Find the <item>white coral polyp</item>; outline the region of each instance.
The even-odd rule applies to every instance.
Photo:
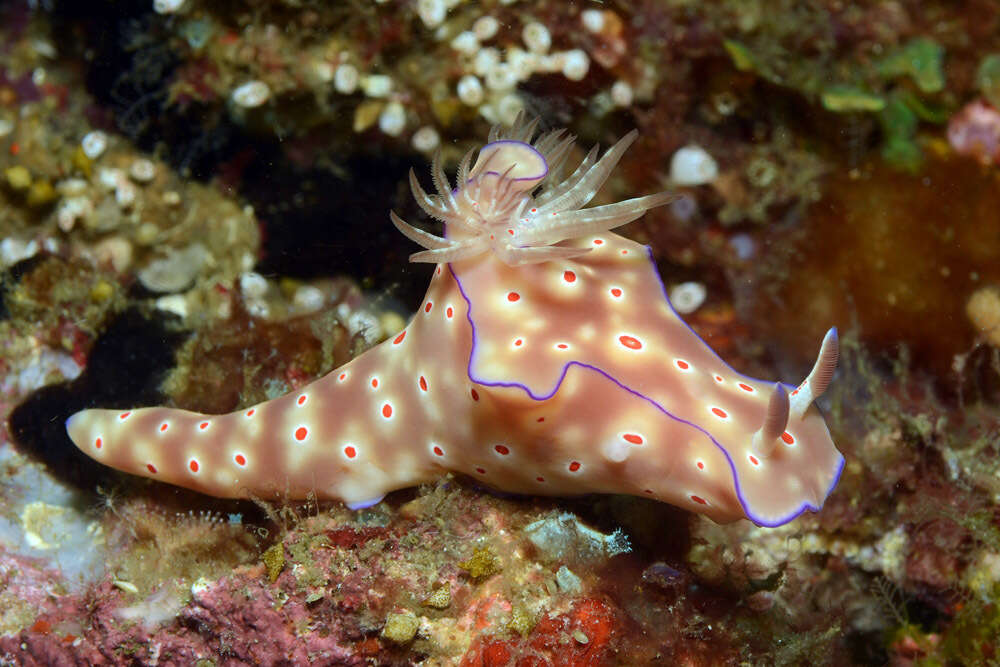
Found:
[[[154,11],[159,14],[172,14],[179,13],[184,7],[186,0],[154,0],[153,5]]]
[[[538,121],[526,122],[522,114],[508,131],[492,128],[488,144],[481,149],[475,164],[470,168],[474,151],[467,152],[459,166],[457,182],[454,191],[442,170],[440,154],[434,155],[432,175],[438,195],[427,195],[411,169],[410,182],[414,197],[427,214],[446,223],[446,238],[438,237],[413,227],[391,212],[392,222],[402,234],[427,249],[410,256],[412,262],[451,262],[476,256],[491,251],[507,265],[519,265],[582,255],[589,250],[557,245],[561,242],[616,228],[640,217],[647,210],[670,201],[672,194],[661,193],[586,209],[580,209],[591,200],[637,135],[635,130],[622,138],[599,159],[596,145],[571,175],[559,183],[545,183],[550,174],[558,173],[575,139],[561,130],[545,133],[532,141]],[[534,192],[544,185],[548,186],[536,196]]]

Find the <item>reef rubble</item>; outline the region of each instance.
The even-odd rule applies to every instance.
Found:
[[[549,1],[378,0],[353,3],[137,0],[83,5],[56,0],[0,6],[0,534],[0,665],[118,664],[538,665],[689,664],[965,665],[995,662],[1000,621],[1000,238],[995,234],[1000,12],[988,3],[614,2],[592,7]],[[79,455],[64,434],[64,418],[82,408],[164,404],[209,412],[225,412],[292,391],[402,330],[432,270],[406,264],[410,247],[388,220],[388,208],[417,221],[405,176],[440,148],[448,172],[491,123],[509,121],[523,109],[593,145],[637,127],[641,136],[597,202],[670,188],[683,196],[622,230],[648,245],[685,321],[740,372],[795,381],[805,374],[823,330],[836,323],[843,333],[841,365],[821,407],[848,462],[824,509],[772,530],[741,522],[724,525],[659,503],[621,496],[503,497],[459,475],[391,494],[374,507],[354,512],[337,503],[220,500],[115,473]]]

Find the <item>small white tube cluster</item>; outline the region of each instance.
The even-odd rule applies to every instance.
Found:
[[[535,74],[561,74],[571,81],[579,81],[585,78],[590,69],[590,57],[581,49],[551,52],[553,37],[548,27],[537,21],[527,21],[520,30],[520,43],[501,48],[487,43],[501,34],[501,23],[494,17],[485,15],[478,18],[469,29],[457,33],[448,43],[462,61],[465,72],[455,84],[456,95],[463,104],[477,109],[483,117],[492,122],[511,123],[524,104],[515,91],[517,85]]]
[[[356,67],[349,63],[342,63],[335,69],[333,80],[335,90],[340,93],[346,95],[353,94],[356,90],[359,84],[360,76]]]
[[[400,135],[405,128],[406,122],[406,113],[401,103],[396,101],[392,101],[385,106],[379,116],[378,121],[378,125],[380,130],[387,135],[395,137]]]
[[[460,0],[417,0],[416,5],[416,12],[425,27],[433,29],[440,27],[445,21],[449,10],[459,4]]]
[[[185,9],[186,0],[154,0],[153,4],[153,8],[156,13],[163,15],[178,13]]]
[[[672,156],[670,170],[670,179],[676,186],[696,186],[710,183],[718,177],[718,166],[714,158],[701,146],[693,144],[678,149]]]
[[[417,150],[423,153],[431,153],[439,147],[440,143],[440,135],[434,127],[427,125],[418,129],[413,135],[411,139],[412,146]]]
[[[516,87],[536,74],[557,74],[573,82],[585,80],[591,68],[591,56],[582,48],[558,49],[551,29],[542,21],[527,16],[503,21],[489,14],[482,14],[470,21],[468,12],[451,12],[462,0],[411,0],[407,5],[423,27],[431,31],[432,39],[451,49],[459,63],[457,78],[452,80],[453,94],[465,106],[473,109],[489,122],[510,124],[524,108],[524,102]],[[370,69],[358,54],[339,49],[332,52],[317,49],[305,72],[306,79],[316,85],[327,86],[340,95],[362,95],[369,100],[358,107],[355,123],[356,132],[372,127],[391,137],[409,136],[413,147],[422,152],[434,151],[442,139],[433,126],[417,124],[417,114],[409,107],[413,91],[389,72]],[[269,103],[275,93],[264,80],[249,80],[231,90],[230,100],[236,111],[253,109]],[[617,81],[603,96],[615,107],[623,108],[631,105],[635,93],[627,81]],[[579,16],[584,31],[595,33],[601,31],[605,15],[600,10],[585,10]],[[183,4],[186,0],[156,0],[157,8]],[[501,0],[501,6],[513,0]],[[373,0],[378,5],[385,0]]]
[[[86,157],[92,160],[97,159],[106,150],[108,142],[108,137],[103,131],[95,130],[86,134],[81,141],[81,148]]]
[[[692,281],[678,284],[671,287],[669,295],[669,299],[675,310],[681,314],[689,314],[694,312],[705,302],[707,295],[707,289],[704,284]]]
[[[260,107],[270,99],[271,93],[269,86],[264,81],[254,80],[245,83],[234,89],[231,96],[233,103],[239,107],[247,109]]]

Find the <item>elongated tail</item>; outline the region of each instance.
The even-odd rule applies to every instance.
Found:
[[[88,455],[111,467],[220,497],[238,498],[252,496],[299,498],[310,496],[340,499],[355,507],[376,501],[389,490],[418,484],[438,474],[425,452],[399,449],[406,434],[428,429],[428,420],[417,396],[421,385],[404,381],[401,364],[408,331],[403,333],[299,391],[259,405],[224,415],[209,415],[160,407],[129,410],[87,410],[73,415],[65,424],[72,441]]]

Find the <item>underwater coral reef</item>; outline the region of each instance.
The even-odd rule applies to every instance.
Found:
[[[126,0],[86,3],[14,0],[0,10],[0,665],[744,665],[990,665],[1000,656],[1000,170],[1000,9],[991,3],[864,2],[445,0]]]

